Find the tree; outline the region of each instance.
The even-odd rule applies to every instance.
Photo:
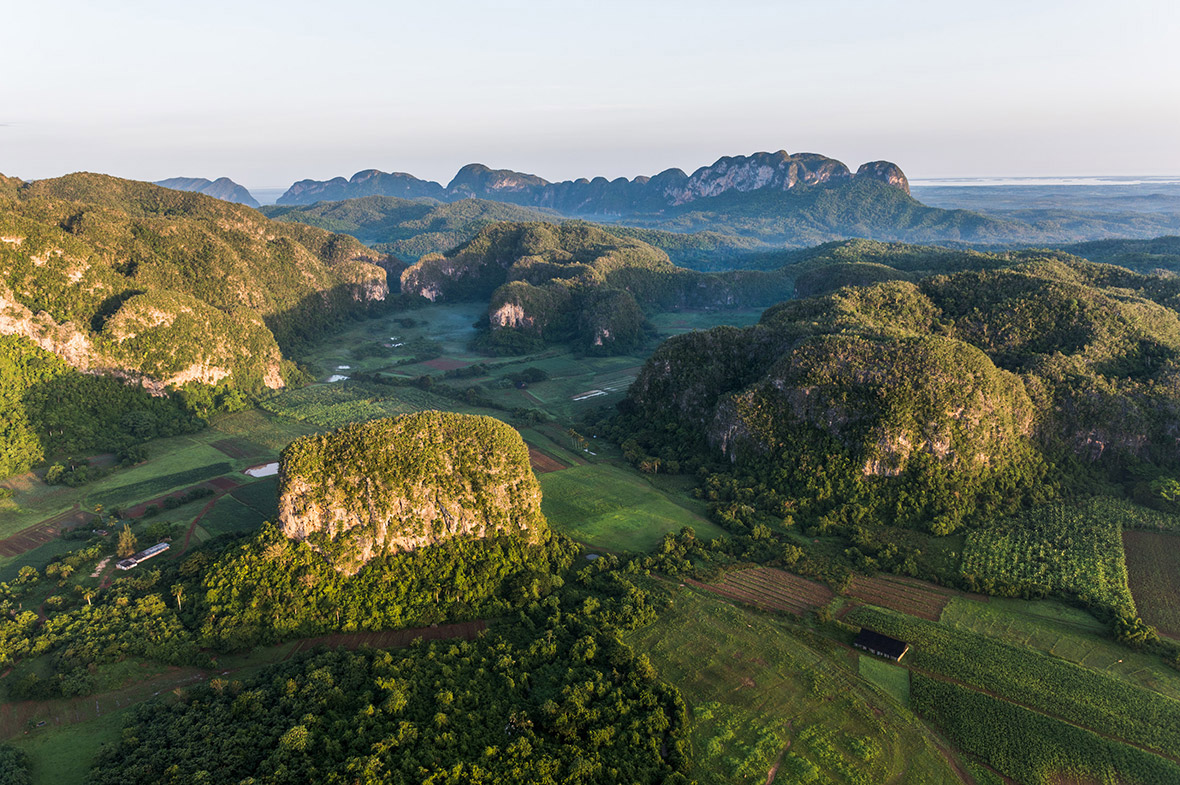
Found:
[[[171,592],[176,600],[178,612],[181,609],[184,592],[184,588],[183,584],[176,584],[171,587]]]
[[[135,535],[131,532],[129,524],[124,523],[123,528],[120,532],[117,545],[117,555],[120,557],[126,557],[135,553],[138,549],[138,541]]]
[[[88,606],[92,606],[92,599],[97,593],[97,589],[90,587],[84,587],[81,592],[83,597],[86,601]]]

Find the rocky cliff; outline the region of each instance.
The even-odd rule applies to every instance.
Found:
[[[256,209],[261,206],[247,189],[226,177],[221,177],[214,181],[203,178],[186,178],[178,177],[155,182],[159,186],[176,190],[201,193],[222,200],[242,204]]]
[[[481,164],[469,164],[460,170],[445,189],[436,183],[420,180],[404,173],[386,174],[372,170],[357,173],[350,179],[338,178],[328,181],[304,180],[294,184],[277,202],[282,205],[309,204],[319,201],[346,199],[377,194],[409,198],[422,197],[451,200],[473,197],[553,209],[572,215],[624,215],[637,212],[653,212],[724,194],[765,190],[786,191],[802,185],[817,186],[862,180],[880,181],[909,193],[906,177],[896,165],[881,161],[864,164],[854,176],[842,162],[814,153],[790,154],[782,151],[721,158],[711,166],[700,167],[691,176],[675,168],[651,177],[606,179],[601,177],[553,183],[535,175],[506,170],[494,170]]]
[[[430,411],[350,425],[330,434],[304,437],[293,442],[281,453],[279,513],[282,531],[291,538],[308,542],[340,571],[352,575],[375,556],[411,550],[452,538],[510,536],[539,541],[548,527],[540,510],[541,489],[530,467],[527,448],[517,432],[503,422],[487,417]]]

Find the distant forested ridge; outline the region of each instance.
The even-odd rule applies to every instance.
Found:
[[[744,329],[722,327],[669,339],[651,357],[623,403],[623,430],[631,435],[628,449],[636,459],[691,462],[694,449],[726,456],[762,494],[756,506],[835,525],[873,518],[948,532],[984,513],[1002,512],[1052,490],[1054,462],[1105,467],[1117,473],[1135,462],[1175,466],[1180,460],[1180,280],[1144,275],[1058,253],[1023,252],[1001,255],[889,246],[862,242],[824,248],[795,264],[811,273],[797,274],[797,285],[815,295],[768,308],[758,325]],[[729,512],[742,516],[740,503]]]
[[[652,177],[620,178],[609,181],[601,177],[553,183],[537,176],[508,170],[494,170],[479,163],[463,166],[446,187],[402,173],[385,174],[374,170],[360,171],[349,180],[338,178],[324,182],[304,180],[294,184],[277,202],[281,205],[307,204],[376,195],[410,198],[426,197],[449,201],[472,197],[556,210],[571,215],[616,215],[665,209],[730,191],[745,192],[763,189],[787,190],[805,185],[874,180],[909,193],[908,181],[898,166],[883,160],[862,165],[854,175],[844,163],[815,153],[790,154],[781,151],[723,158],[688,175],[680,169],[670,169]]]
[[[72,427],[48,424],[38,432],[37,422],[71,422],[64,414],[50,416],[39,402],[63,397],[61,391],[46,395],[49,385],[95,386],[78,378],[77,372],[115,377],[157,393],[182,388],[211,399],[230,390],[246,394],[282,387],[295,369],[283,350],[326,331],[335,321],[364,313],[388,295],[387,271],[400,272],[402,265],[348,237],[301,225],[272,222],[251,209],[198,194],[94,174],[78,174],[30,183],[0,177],[0,336],[10,337],[1,345],[3,361],[20,370],[5,378],[3,419],[12,428],[32,427],[18,441],[29,445],[30,433],[42,441]],[[6,442],[2,474],[21,469],[43,452],[40,448],[14,449]],[[118,420],[129,413],[115,406],[107,415]],[[108,445],[115,438],[93,441],[90,446]]]
[[[675,267],[663,252],[639,240],[620,237],[585,222],[568,222],[558,225],[546,223],[500,223],[486,228],[469,242],[445,254],[428,254],[402,274],[402,291],[435,301],[488,300],[489,308],[487,346],[500,351],[526,351],[546,343],[570,341],[581,350],[602,353],[628,351],[644,338],[645,312],[689,308],[735,307],[767,304],[792,295],[792,281],[772,272],[744,271],[710,274]]]
[[[474,164],[464,166],[446,186],[401,173],[387,174],[368,169],[346,179],[297,181],[278,201],[279,205],[294,206],[378,196],[458,202],[466,199],[489,200],[605,223],[623,223],[633,228],[712,237],[664,244],[640,237],[666,250],[676,263],[701,269],[748,267],[732,259],[760,246],[801,247],[856,237],[887,241],[1008,246],[1065,243],[1118,236],[1145,237],[1176,231],[1177,216],[1160,213],[1089,211],[1074,209],[975,210],[932,207],[912,197],[906,176],[897,165],[883,160],[864,164],[854,172],[839,161],[818,154],[776,152],[724,157],[690,174],[673,168],[650,177],[582,179],[553,183],[535,175]]]
[[[221,177],[214,181],[203,178],[193,178],[177,177],[155,182],[159,186],[176,190],[197,192],[226,201],[242,204],[257,209],[260,205],[250,192],[242,186],[226,177]]]
[[[331,231],[351,235],[377,250],[391,254],[409,263],[428,253],[448,251],[468,241],[487,225],[502,221],[538,221],[555,220],[556,214],[506,203],[474,198],[449,203],[428,199],[413,200],[399,197],[374,195],[344,200],[292,206],[275,205],[262,208],[264,214],[278,221],[303,223]]]
[[[1078,243],[1061,247],[1060,250],[1083,257],[1090,260],[1118,265],[1146,274],[1155,271],[1164,271],[1180,275],[1180,236],[1162,236],[1151,239],[1113,239]]]
[[[401,173],[387,175],[369,169],[348,180],[299,181],[278,200],[279,205],[290,206],[374,196],[433,199],[456,202],[466,199],[490,200],[598,221],[621,221],[650,230],[696,234],[711,232],[713,237],[692,242],[698,255],[686,254],[682,261],[716,263],[738,249],[746,250],[763,243],[798,247],[856,235],[896,240],[998,242],[1028,232],[1026,224],[989,218],[978,213],[928,208],[910,197],[907,178],[897,165],[882,160],[864,164],[854,173],[840,161],[812,153],[777,152],[725,157],[690,174],[673,168],[651,177],[580,180],[551,183],[538,176],[473,164],[463,167],[446,187]],[[674,257],[682,244],[671,241],[667,249]],[[720,245],[701,256],[700,249]],[[317,212],[331,209],[321,204]]]

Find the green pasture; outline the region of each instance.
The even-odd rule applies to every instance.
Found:
[[[907,669],[899,665],[888,662],[878,657],[867,654],[860,654],[858,660],[858,672],[861,677],[879,687],[903,706],[909,707],[910,674]]]
[[[238,465],[250,465],[245,461],[235,461],[209,445],[205,433],[196,438],[188,436],[157,440],[148,444],[149,458],[146,462],[126,469],[116,469],[105,477],[77,488],[62,486],[48,486],[31,475],[12,478],[5,483],[16,491],[12,500],[19,511],[0,511],[0,538],[9,536],[77,506],[91,511],[97,503],[108,507],[129,505],[154,498],[173,490],[182,489],[233,470]]]
[[[96,718],[77,723],[37,729],[26,736],[15,737],[7,742],[25,751],[30,760],[30,774],[34,785],[77,785],[86,781],[90,769],[103,745],[117,742],[128,714],[133,707],[128,706]]]
[[[650,659],[662,678],[678,686],[694,717],[691,738],[696,766],[694,777],[699,783],[766,783],[770,768],[779,760],[776,782],[826,782],[839,783],[896,782],[937,784],[958,782],[922,724],[895,702],[870,689],[846,666],[846,651],[820,638],[800,638],[793,629],[773,618],[729,604],[686,588],[677,589],[672,606],[656,622],[627,636],[627,642]]]
[[[581,542],[614,550],[645,551],[658,545],[665,533],[678,531],[685,526],[692,526],[700,538],[711,538],[725,534],[721,529],[696,512],[660,491],[636,472],[608,464],[592,464],[541,475],[540,481],[543,493],[542,510],[554,528]]]

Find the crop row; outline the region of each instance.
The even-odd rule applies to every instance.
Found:
[[[931,620],[937,620],[953,595],[949,592],[919,585],[905,584],[882,578],[868,578],[856,576],[847,592],[849,595],[870,603]]]
[[[1170,755],[1180,749],[1180,702],[1105,674],[1025,648],[1008,645],[982,635],[863,606],[850,613],[846,620],[906,641],[912,645],[908,659],[915,668],[936,673],[1038,709],[1052,715]]]
[[[1118,517],[1105,515],[1106,508],[1089,505],[1076,506],[1053,505],[1032,510],[1002,526],[973,532],[968,537],[961,569],[964,577],[985,591],[1038,596],[1057,594],[1078,597],[1088,604],[1120,611],[1134,611],[1134,604],[1127,586],[1127,575]]]
[[[826,587],[784,572],[768,568],[753,568],[728,574],[717,584],[695,584],[720,595],[766,609],[787,611],[800,615],[827,603],[833,595]]]
[[[1028,785],[1038,785],[1064,781],[1118,782],[1127,785],[1150,785],[1180,782],[1180,766],[1149,752],[1104,738],[1093,732],[970,689],[914,673],[911,680],[911,707],[942,730],[958,748],[979,757],[1008,777]]]

